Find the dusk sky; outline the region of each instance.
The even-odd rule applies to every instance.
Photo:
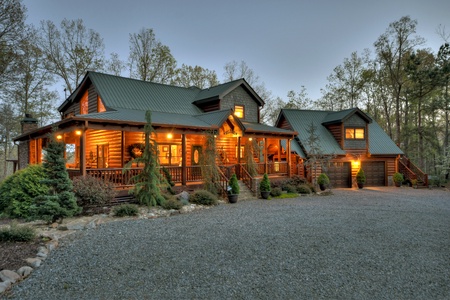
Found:
[[[143,27],[153,29],[157,39],[169,47],[178,64],[197,65],[215,71],[222,82],[225,64],[231,61],[245,61],[254,71],[272,94],[286,100],[288,90],[300,91],[301,85],[305,86],[310,97],[316,99],[321,96],[320,89],[325,87],[327,76],[354,51],[361,53],[366,47],[373,51],[373,44],[391,23],[407,15],[418,21],[417,34],[427,40],[425,47],[437,52],[443,41],[435,31],[441,23],[450,34],[450,0],[444,0],[382,0],[372,1],[354,0],[278,1],[256,0],[227,0],[223,1],[193,0],[165,0],[161,1],[147,0],[79,0],[75,1],[57,0],[24,0],[23,4],[27,7],[27,22],[38,26],[41,20],[52,20],[58,27],[62,19],[82,19],[87,28],[96,30],[104,40],[106,57],[112,52],[117,52],[122,60],[127,60],[129,51],[129,33],[136,33]],[[63,86],[57,86],[60,93]]]

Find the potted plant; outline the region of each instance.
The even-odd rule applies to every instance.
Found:
[[[321,173],[318,177],[317,182],[319,185],[320,190],[323,191],[327,188],[326,187],[330,182],[329,178],[325,173]]]
[[[268,199],[268,198],[270,194],[270,182],[267,174],[265,173],[261,182],[260,183],[260,189],[261,197],[264,199]]]
[[[233,174],[230,179],[229,182],[227,191],[228,193],[228,199],[230,203],[236,203],[238,198],[238,195],[240,191],[238,182],[237,178],[235,174]]]
[[[393,180],[396,187],[400,187],[402,183],[404,180],[404,178],[402,174],[398,172],[397,172],[393,174]]]
[[[366,180],[365,174],[363,170],[364,169],[359,169],[356,175],[356,179],[357,185],[359,189],[362,189]]]

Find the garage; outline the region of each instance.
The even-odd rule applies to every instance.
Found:
[[[365,186],[385,186],[385,162],[383,161],[365,162],[363,161],[361,165],[361,166],[364,171],[366,178]]]
[[[330,180],[330,185],[334,188],[347,188],[351,187],[351,166],[349,162],[332,162],[328,167],[326,172]]]

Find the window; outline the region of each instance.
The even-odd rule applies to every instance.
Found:
[[[365,137],[365,132],[364,128],[346,128],[345,131],[345,138],[348,139],[364,139]]]
[[[166,144],[164,145],[158,145],[159,160],[161,165],[166,165],[177,166],[181,165],[181,154],[182,147],[181,145],[173,144]]]
[[[244,106],[240,105],[235,105],[234,110],[234,115],[239,118],[244,118]]]
[[[82,97],[80,101],[80,114],[88,114],[88,92],[86,91],[84,95]]]

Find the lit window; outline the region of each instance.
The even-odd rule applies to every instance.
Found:
[[[239,118],[243,118],[244,116],[244,106],[236,105],[235,104],[234,111],[234,115]]]
[[[97,104],[98,112],[105,112],[106,110],[106,109],[100,97],[98,97],[97,100]]]
[[[365,132],[364,128],[346,128],[345,131],[345,138],[348,139],[364,139],[365,137]]]
[[[80,114],[88,114],[88,92],[86,91],[84,95],[82,97],[80,103]]]

